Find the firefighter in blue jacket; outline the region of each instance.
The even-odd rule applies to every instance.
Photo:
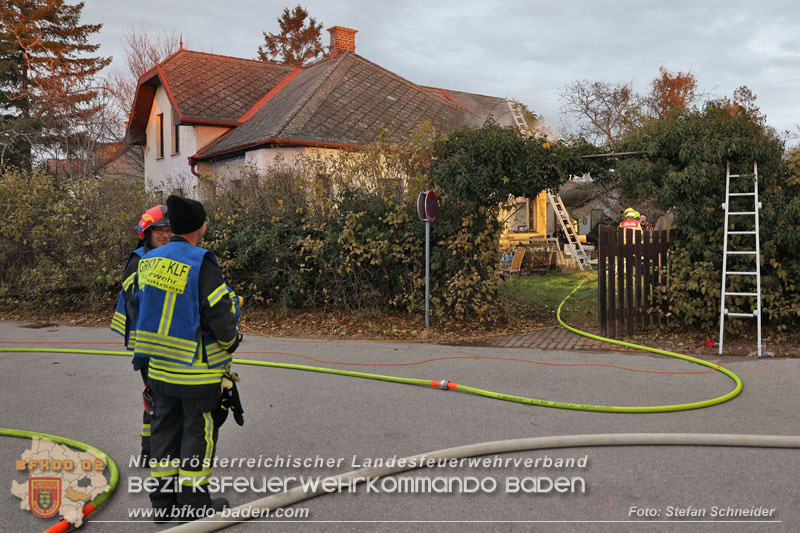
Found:
[[[111,326],[112,330],[122,335],[127,349],[134,350],[130,339],[131,330],[135,325],[135,319],[133,307],[134,289],[133,281],[138,267],[139,260],[148,252],[153,249],[167,244],[172,234],[170,229],[166,205],[157,205],[144,212],[137,226],[137,233],[139,237],[139,246],[131,252],[124,267],[123,284]],[[150,451],[150,420],[147,409],[143,409],[142,421],[140,466],[146,466]],[[146,368],[142,368],[142,380],[147,384]]]
[[[236,298],[225,281],[213,253],[196,246],[207,230],[205,210],[200,202],[172,195],[167,199],[167,207],[173,236],[168,244],[150,251],[140,260],[134,283],[138,287],[134,299],[137,319],[134,334],[134,368],[148,367],[148,382],[152,393],[151,418],[151,475],[160,481],[158,490],[150,495],[152,507],[167,509],[187,505],[196,509],[209,507],[218,511],[229,505],[225,498],[212,499],[205,488],[211,474],[220,421],[214,421],[224,403],[223,378],[229,382],[232,355],[240,341],[237,328],[238,310]],[[172,488],[176,481],[180,488],[176,495]]]

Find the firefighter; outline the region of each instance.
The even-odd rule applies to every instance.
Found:
[[[167,199],[168,215],[173,234],[168,244],[150,251],[140,261],[134,282],[138,288],[134,301],[137,313],[133,368],[148,367],[148,383],[152,392],[151,417],[151,475],[159,481],[158,488],[150,497],[153,508],[170,510],[176,506],[189,506],[198,510],[211,508],[218,512],[229,505],[225,498],[212,499],[206,487],[211,474],[219,427],[213,418],[222,406],[221,384],[234,376],[230,371],[232,355],[241,340],[237,328],[237,307],[235,297],[224,279],[213,253],[197,246],[207,228],[205,210],[200,202],[173,195]],[[177,483],[180,490],[176,494],[171,488]]]
[[[132,327],[135,323],[135,318],[133,314],[133,305],[134,289],[133,280],[141,257],[151,250],[168,243],[172,234],[170,229],[166,205],[157,205],[144,212],[137,226],[137,233],[139,237],[139,246],[131,252],[124,267],[123,284],[111,326],[112,330],[124,336],[126,349],[133,350],[130,335]],[[139,466],[146,466],[150,451],[150,420],[147,409],[143,409],[141,439],[141,452]],[[141,374],[145,387],[147,384],[147,377],[146,368],[142,368]]]
[[[641,232],[642,230],[641,226],[638,219],[640,214],[632,208],[629,208],[624,211],[624,219],[620,223],[620,227],[626,229],[632,229],[637,230]]]

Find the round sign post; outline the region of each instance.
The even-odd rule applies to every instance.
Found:
[[[438,215],[438,199],[433,191],[424,191],[419,194],[417,201],[417,210],[420,220],[425,223],[426,232],[425,255],[425,326],[429,329],[430,271],[430,223],[434,221]]]

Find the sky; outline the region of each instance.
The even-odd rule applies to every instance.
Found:
[[[662,65],[670,71],[692,71],[698,80],[699,91],[713,97],[731,96],[736,87],[747,85],[757,96],[756,103],[767,117],[767,122],[781,132],[788,130],[800,135],[800,32],[796,31],[800,14],[800,2],[777,0],[748,1],[734,0],[670,0],[666,1],[638,0],[484,1],[466,0],[306,0],[301,3],[323,27],[323,45],[329,45],[328,28],[338,25],[356,29],[356,53],[415,83],[520,100],[557,130],[561,123],[559,92],[576,80],[631,82],[644,93]],[[294,8],[298,2],[286,0],[85,0],[82,23],[103,23],[102,29],[90,41],[101,45],[100,54],[115,57],[111,68],[123,67],[123,32],[138,28],[154,36],[162,32],[182,34],[187,49],[253,59],[265,33],[278,33],[278,19],[284,7]]]

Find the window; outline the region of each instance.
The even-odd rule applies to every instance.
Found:
[[[530,223],[530,203],[528,199],[518,199],[513,209],[510,221],[510,231],[515,232],[522,232],[529,231]]]
[[[161,113],[156,116],[156,130],[157,138],[156,147],[157,151],[156,158],[164,158],[164,138],[163,117],[163,113]]]
[[[180,153],[180,132],[179,119],[176,111],[173,108],[172,113],[172,127],[173,131],[172,142],[172,154],[174,155]]]

